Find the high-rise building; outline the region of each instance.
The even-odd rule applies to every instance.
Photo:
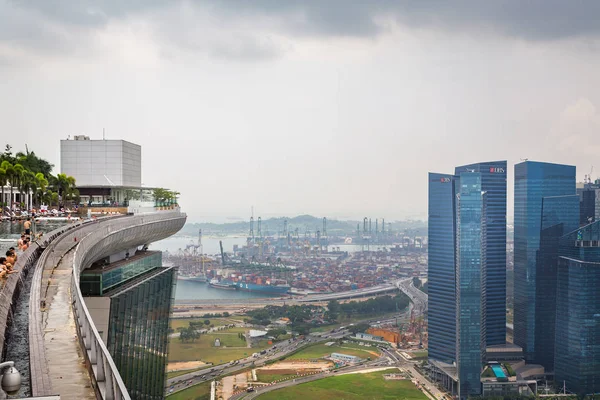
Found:
[[[537,362],[543,352],[552,353],[551,349],[544,349],[542,345],[549,341],[542,336],[550,334],[543,328],[549,325],[540,319],[552,313],[552,306],[544,303],[548,296],[555,296],[551,288],[556,287],[555,276],[552,271],[556,254],[546,252],[558,238],[573,225],[573,215],[579,215],[579,209],[574,209],[573,198],[559,198],[552,200],[550,197],[575,195],[575,166],[528,161],[515,165],[514,202],[514,343],[522,347],[526,362]],[[561,206],[570,207],[564,212],[560,211]],[[549,357],[541,357],[547,364]],[[544,216],[546,220],[542,222]]]
[[[555,380],[558,386],[564,386],[569,391],[580,395],[600,392],[600,293],[598,289],[600,285],[600,221],[596,221],[564,236],[560,241],[560,257],[558,263],[556,302],[555,366]]]
[[[455,177],[447,174],[429,173],[428,234],[428,324],[429,340],[428,353],[430,358],[449,364],[456,362],[456,307],[455,284],[455,194]]]
[[[485,351],[485,318],[486,306],[484,266],[485,250],[485,204],[486,196],[482,189],[482,175],[477,172],[461,172],[459,176],[460,187],[457,194],[456,217],[456,236],[457,240],[456,263],[456,312],[457,337],[456,346],[458,381],[458,394],[460,399],[481,394],[481,377],[483,358]]]
[[[132,399],[155,400],[164,398],[168,349],[168,329],[169,317],[174,299],[176,279],[176,269],[172,267],[162,267],[162,253],[155,251],[139,251],[131,250],[111,256],[97,262],[90,268],[83,271],[80,278],[80,286],[90,313],[99,332],[115,363]]]
[[[456,167],[455,176],[465,171],[473,171],[481,175],[481,190],[486,193],[487,199],[486,203],[485,238],[485,286],[484,284],[486,310],[484,315],[486,342],[487,346],[506,344],[506,216],[507,194],[507,161],[494,161],[492,162],[484,162]]]
[[[562,236],[578,228],[579,216],[579,196],[573,195],[542,197],[542,204],[539,249],[536,256],[535,328],[535,344],[534,359],[535,363],[543,365],[547,371],[552,371],[554,367],[554,339],[556,315],[557,266],[559,254],[559,241]]]
[[[583,226],[600,219],[600,180],[597,180],[593,183],[590,181],[577,184],[577,194],[579,195],[580,203],[580,225]]]
[[[429,245],[428,290],[429,358],[432,364],[446,372],[451,379],[458,382],[458,391],[461,398],[481,394],[480,376],[487,346],[504,345],[506,333],[505,321],[506,275],[506,161],[480,163],[457,167],[454,175],[429,173]],[[452,363],[456,363],[455,372],[450,372]],[[440,362],[450,366],[447,370]]]

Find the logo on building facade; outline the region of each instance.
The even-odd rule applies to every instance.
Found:
[[[504,168],[496,167],[490,167],[490,173],[505,173],[505,169]]]
[[[441,179],[440,177],[440,182],[442,183],[446,183],[450,182],[451,179],[448,177],[442,177]]]

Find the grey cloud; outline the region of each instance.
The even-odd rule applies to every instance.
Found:
[[[178,25],[179,21],[168,11],[178,7],[210,14],[221,24],[223,30],[240,23],[250,26],[254,23],[264,32],[280,33],[292,36],[373,38],[380,34],[387,28],[381,21],[390,18],[405,26],[419,28],[476,33],[487,31],[528,40],[554,40],[581,36],[594,37],[600,35],[600,2],[587,0],[572,2],[560,0],[533,0],[529,1],[503,0],[486,1],[476,0],[457,0],[450,2],[443,0],[397,1],[389,0],[228,0],[224,1],[208,0],[100,0],[96,1],[88,0],[0,0],[0,42],[10,42],[32,49],[47,49],[51,51],[64,52],[74,45],[68,36],[74,32],[78,35],[105,27],[110,21],[130,17],[143,17],[150,15],[156,19],[164,18],[162,25]],[[208,51],[213,56],[242,59],[261,59],[275,57],[282,53],[282,49],[259,36],[242,38],[229,48],[218,45]],[[196,46],[184,37],[189,33],[178,36],[170,36],[171,44],[193,50]],[[184,26],[174,28],[175,32],[184,30]]]
[[[400,1],[386,0],[356,1],[338,0],[298,0],[294,1],[260,0],[251,1],[233,0],[217,3],[217,8],[232,14],[242,11],[278,15],[297,12],[306,17],[288,26],[303,33],[319,35],[373,36],[381,32],[384,28],[376,22],[378,16],[393,16],[401,25],[439,29],[462,30],[493,30],[506,35],[531,40],[552,40],[577,36],[597,36],[600,32],[600,2],[591,0],[573,2],[560,0],[533,0],[527,1],[505,0],[484,1],[478,0],[457,0],[453,1],[439,0]],[[213,2],[202,0],[197,2],[207,5]]]
[[[374,36],[383,29],[376,21],[378,15],[392,15],[402,24],[435,28],[468,29],[490,28],[508,35],[534,40],[555,39],[583,35],[599,35],[600,2],[592,0],[573,1],[555,0],[533,0],[527,1],[505,0],[484,1],[478,0],[430,0],[408,1],[386,0],[229,0],[225,1],[207,0],[170,1],[162,0],[96,0],[46,0],[42,1],[32,0],[17,1],[13,0],[12,4],[24,9],[36,10],[57,21],[79,25],[100,26],[112,18],[119,18],[151,10],[166,8],[178,3],[194,5],[222,15],[237,18],[263,14],[284,19],[296,13],[300,18],[285,21],[284,27],[299,33],[321,35]]]

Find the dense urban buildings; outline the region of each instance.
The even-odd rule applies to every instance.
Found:
[[[546,307],[549,296],[555,296],[556,279],[552,272],[552,262],[544,261],[546,247],[540,249],[540,239],[542,238],[552,243],[553,239],[568,231],[573,225],[573,213],[580,214],[578,209],[571,210],[571,215],[555,215],[555,222],[565,224],[560,229],[549,221],[542,223],[543,205],[546,204],[544,217],[550,218],[552,211],[559,211],[564,204],[573,201],[566,198],[555,200],[547,199],[551,197],[575,195],[575,167],[571,166],[539,162],[525,161],[515,166],[514,199],[514,264],[515,278],[514,301],[514,343],[522,347],[526,362],[539,362],[540,357],[545,363],[551,363],[552,349],[541,346],[549,343],[548,336],[553,337],[553,332],[543,331],[542,326],[546,329],[553,324],[542,321],[540,317],[547,317],[553,314],[553,307]]]
[[[600,285],[600,220],[563,236],[560,242],[560,250],[561,256],[558,263],[556,302],[555,369],[555,381],[559,387],[564,386],[568,391],[581,395],[600,392],[600,293],[598,289]]]
[[[429,311],[429,360],[436,365],[456,363],[456,372],[454,377],[458,382],[458,391],[460,398],[481,394],[480,376],[487,346],[505,345],[506,331],[506,160],[473,164],[457,167],[454,175],[429,173]]]

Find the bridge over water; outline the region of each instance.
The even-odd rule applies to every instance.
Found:
[[[60,399],[130,399],[129,394],[112,358],[93,321],[80,289],[80,273],[96,261],[131,248],[146,245],[174,234],[182,228],[187,216],[176,209],[143,214],[100,219],[68,224],[45,235],[20,256],[16,266],[20,273],[10,275],[0,290],[0,348],[4,348],[9,316],[14,310],[9,306],[14,302],[19,307],[28,302],[28,349],[18,362],[25,371],[27,393],[20,393],[24,396],[43,396],[60,395]],[[25,280],[32,279],[29,299],[19,296],[19,292]]]

